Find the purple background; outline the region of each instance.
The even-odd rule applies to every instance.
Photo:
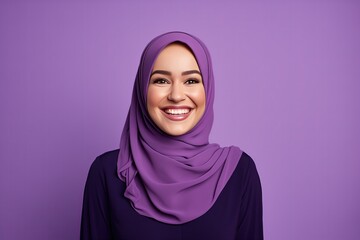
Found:
[[[216,81],[215,120],[211,140],[222,145],[238,145],[255,159],[261,177],[263,188],[265,238],[271,240],[319,240],[360,239],[360,197],[360,5],[360,1],[308,1],[159,1],[65,1],[61,3],[41,1],[1,1],[0,6],[0,160],[0,239],[78,239],[83,189],[89,167],[95,157],[103,152],[117,148],[130,100],[130,96],[141,52],[150,39],[162,33],[173,30],[187,31],[203,39],[212,54]]]

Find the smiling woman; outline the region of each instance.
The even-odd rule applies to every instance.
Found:
[[[149,84],[147,96],[147,109],[151,118],[157,126],[167,134],[176,136],[184,134],[193,128],[202,116],[205,110],[205,91],[202,82],[202,77],[196,60],[192,53],[183,45],[179,43],[173,43],[166,47],[159,55],[155,61]]]
[[[157,37],[148,44],[143,53],[134,85],[133,94],[129,112],[121,137],[119,149],[100,155],[91,166],[85,187],[81,229],[81,239],[147,239],[151,240],[202,239],[212,240],[263,239],[261,185],[255,165],[251,157],[237,147],[221,147],[217,144],[209,143],[209,136],[213,122],[214,82],[210,55],[206,47],[198,38],[182,32],[170,32]]]

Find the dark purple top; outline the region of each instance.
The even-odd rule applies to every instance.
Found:
[[[82,213],[81,230],[81,239],[104,239],[139,240],[205,240],[263,240],[262,208],[262,194],[260,180],[254,163],[249,155],[243,153],[234,172],[213,206],[203,215],[192,221],[178,225],[166,224],[139,214],[133,209],[128,199],[123,196],[126,185],[117,176],[117,159],[119,150],[114,150],[103,154],[96,158],[89,171],[85,187]]]

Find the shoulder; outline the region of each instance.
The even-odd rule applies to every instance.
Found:
[[[108,151],[96,157],[96,158],[93,162],[91,166],[92,167],[105,167],[111,163],[112,162],[117,160],[119,152],[119,149],[115,149],[117,150]]]
[[[253,181],[259,179],[259,177],[255,162],[254,161],[246,152],[244,152],[242,153],[237,166],[235,170],[233,175],[235,175],[238,179],[245,183],[252,179]]]
[[[245,152],[243,152],[239,160],[237,168],[240,168],[247,171],[252,170],[256,170],[256,165],[253,159]]]
[[[115,149],[117,150],[108,151],[96,157],[96,158],[92,163],[90,167],[89,174],[89,176],[103,174],[107,172],[112,172],[117,169],[116,168],[117,161],[119,150],[120,149]]]

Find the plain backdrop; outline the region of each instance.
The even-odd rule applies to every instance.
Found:
[[[254,159],[260,175],[263,189],[265,238],[269,240],[357,240],[360,234],[360,46],[360,2],[347,0],[263,1],[129,1],[4,1],[0,2],[0,211],[0,239],[79,239],[79,233],[83,190],[88,170],[95,157],[106,151],[118,148],[120,136],[129,106],[133,84],[142,50],[153,37],[168,31],[178,30],[191,33],[204,41],[212,54],[216,84],[215,119],[210,140],[223,146],[236,144]]]

